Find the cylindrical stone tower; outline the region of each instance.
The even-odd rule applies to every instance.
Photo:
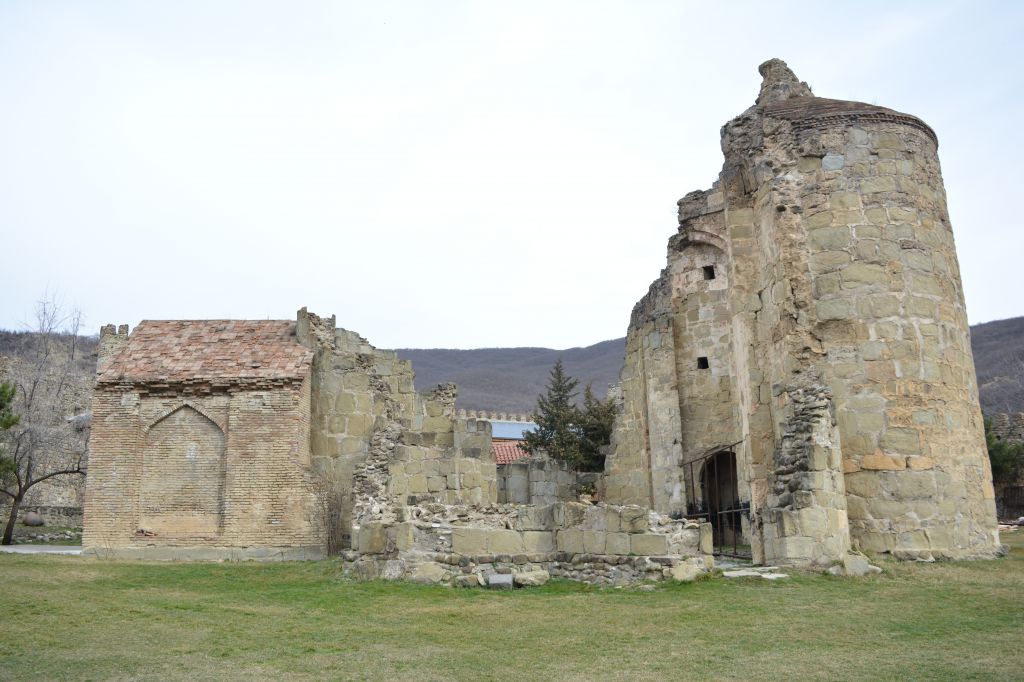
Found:
[[[843,559],[849,547],[912,558],[993,556],[999,549],[993,494],[962,289],[939,165],[936,134],[918,118],[869,104],[818,98],[778,59],[760,66],[764,79],[756,104],[722,128],[724,168],[711,190],[689,193],[679,204],[680,231],[669,240],[668,267],[633,311],[622,378],[623,405],[605,472],[608,500],[644,503],[666,512],[721,514],[707,491],[709,461],[727,455],[738,480],[715,483],[737,488],[729,494],[741,508],[750,507],[741,527],[756,559],[824,563]]]
[[[800,211],[802,252],[782,256],[806,262],[812,306],[806,310],[812,336],[821,342],[819,367],[833,393],[841,441],[851,535],[854,545],[867,550],[959,557],[990,554],[997,545],[994,502],[964,298],[938,157],[936,134],[918,118],[880,107],[815,97],[788,89],[797,80],[783,63],[774,60],[761,67],[766,83],[760,104],[766,132],[776,125],[778,145],[793,153],[786,168]]]

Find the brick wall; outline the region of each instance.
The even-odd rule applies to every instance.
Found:
[[[129,554],[176,546],[179,558],[189,556],[185,548],[307,553],[312,556],[323,552],[324,526],[319,510],[308,445],[310,384],[308,380],[280,387],[200,396],[142,394],[132,387],[98,388],[93,397],[94,428],[90,444],[90,470],[86,493],[84,547],[94,552],[113,551]]]

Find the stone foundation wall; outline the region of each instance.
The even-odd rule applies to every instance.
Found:
[[[51,527],[57,526],[62,527],[81,528],[83,524],[83,512],[81,506],[39,505],[29,505],[23,504],[19,510],[19,523],[27,513],[36,513],[44,520],[44,526]],[[6,521],[10,512],[10,502],[5,505],[0,505],[0,517]]]
[[[626,584],[640,580],[692,576],[712,567],[710,525],[682,520],[673,520],[640,507],[624,507],[600,504],[559,503],[539,506],[501,505],[480,509],[436,504],[404,508],[394,522],[368,522],[358,529],[353,550],[343,555],[347,571],[362,578],[407,579],[414,581],[461,584],[485,584],[493,573],[518,573],[545,570],[554,575],[596,584]]]

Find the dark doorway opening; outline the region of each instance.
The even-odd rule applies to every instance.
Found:
[[[714,554],[750,559],[751,553],[749,541],[744,535],[743,519],[749,517],[749,503],[741,502],[739,496],[739,475],[735,453],[731,449],[710,454],[687,464],[686,480],[688,507],[687,518],[707,520],[712,525]]]

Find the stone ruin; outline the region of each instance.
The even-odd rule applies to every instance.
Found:
[[[316,558],[336,553],[354,576],[460,584],[541,582],[551,575],[608,585],[663,578],[690,579],[713,566],[713,554],[746,554],[755,562],[839,568],[866,565],[856,552],[887,552],[904,559],[993,557],[1001,551],[962,289],[939,167],[935,132],[917,118],[878,106],[819,98],[778,59],[761,65],[763,81],[757,102],[722,128],[723,170],[710,190],[689,193],[679,203],[679,230],[668,241],[668,265],[632,313],[621,380],[620,409],[595,503],[563,498],[532,505],[500,503],[489,422],[455,410],[455,386],[443,385],[424,395],[414,391],[412,365],[303,308],[292,321],[145,321],[131,333],[105,326],[101,338],[85,511],[84,545],[88,553],[155,558]]]
[[[472,585],[504,580],[533,584],[554,575],[607,585],[663,577],[691,578],[712,566],[709,524],[657,514],[641,506],[593,504],[567,500],[534,505],[499,504],[490,422],[456,415],[454,385],[446,384],[424,394],[414,391],[412,364],[303,309],[295,321],[144,321],[130,334],[104,327],[95,394],[83,546],[90,554],[158,559],[317,558],[339,553],[347,570],[359,576]]]
[[[716,521],[716,544],[740,537],[755,561],[820,564],[844,561],[852,549],[920,559],[990,557],[999,551],[992,485],[962,289],[938,159],[936,133],[918,118],[878,106],[816,97],[781,60],[761,64],[763,81],[757,103],[722,127],[723,170],[710,190],[692,192],[679,201],[679,230],[668,242],[668,265],[633,311],[622,378],[624,405],[605,466],[604,497],[608,502],[642,504],[669,515],[702,516]]]

